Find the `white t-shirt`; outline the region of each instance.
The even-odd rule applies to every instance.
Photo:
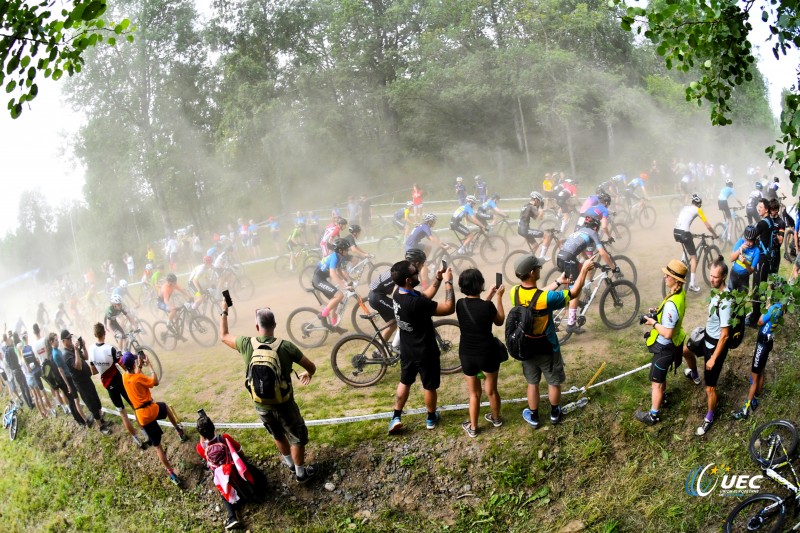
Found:
[[[683,207],[677,218],[674,228],[679,230],[690,231],[691,225],[695,218],[700,217],[703,222],[707,220],[702,210],[698,207],[694,205],[689,205]]]
[[[36,340],[32,346],[33,350],[40,364],[46,359],[46,339],[42,338],[43,339]]]
[[[709,315],[706,326],[706,332],[708,336],[715,339],[720,339],[721,327],[730,327],[731,317],[731,309],[730,300],[726,298],[721,299],[720,294],[711,299],[708,309]],[[706,348],[714,348],[712,344],[706,342]],[[719,304],[719,312],[715,309]]]
[[[105,374],[111,370],[111,376],[116,372],[114,355],[116,350],[113,346],[103,343],[105,344],[95,344],[89,356],[89,361],[95,366],[103,381],[105,387],[105,381],[110,378]]]
[[[672,301],[668,301],[664,305],[660,324],[669,329],[674,329],[677,324],[680,317],[676,306]],[[656,339],[656,342],[662,345],[667,345],[673,342],[672,340],[666,338],[659,334]]]

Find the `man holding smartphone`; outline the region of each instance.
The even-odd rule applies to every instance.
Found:
[[[99,396],[92,380],[92,375],[84,342],[82,338],[78,337],[77,342],[73,342],[73,335],[66,329],[61,332],[61,339],[64,346],[63,354],[65,363],[80,397],[94,418],[87,419],[87,424],[90,428],[96,419],[100,432],[105,435],[111,434],[111,430],[108,423],[104,420]]]

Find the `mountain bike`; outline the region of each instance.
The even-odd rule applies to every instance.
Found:
[[[538,241],[534,249],[529,242],[525,239],[528,249],[515,250],[506,255],[502,264],[501,271],[507,281],[512,282],[517,279],[515,269],[516,263],[523,257],[537,254],[539,246]],[[563,244],[563,240],[560,236],[561,234],[559,230],[555,228],[549,228],[541,231],[551,234],[551,238],[548,250],[545,250],[545,257],[549,257],[553,264],[556,264],[558,252]]]
[[[14,440],[16,437],[18,429],[18,414],[21,413],[21,407],[16,400],[12,400],[5,410],[2,419],[3,429],[9,429],[9,436],[10,440]]]
[[[304,348],[314,348],[322,345],[327,339],[329,333],[335,333],[330,327],[325,325],[320,315],[320,309],[312,307],[301,307],[291,312],[288,316],[286,322],[287,333],[292,341],[297,345]],[[346,312],[347,307],[352,299],[356,302],[351,312],[351,320],[354,328],[360,333],[364,333],[365,329],[358,319],[358,313],[370,314],[363,299],[353,289],[344,291],[344,297],[336,307],[335,313],[339,320],[330,326],[340,326]],[[320,307],[327,305],[317,289],[312,288],[305,291],[314,295]]]
[[[188,340],[182,335],[187,327],[192,338],[200,345],[206,347],[213,347],[217,342],[219,337],[216,323],[208,317],[200,315],[191,308],[192,304],[187,302],[178,308],[173,322],[159,321],[154,324],[153,329],[156,342],[163,348],[169,351],[174,350],[179,340],[186,342]]]
[[[242,273],[240,265],[234,265],[222,269],[216,273],[216,288],[221,292],[225,290],[229,290],[234,300],[239,301],[244,300],[248,300],[254,296],[255,286],[251,279]]]
[[[160,381],[162,374],[162,367],[160,361],[153,348],[144,344],[140,344],[137,335],[141,333],[141,329],[135,329],[122,335],[118,333],[114,337],[118,339],[122,338],[125,339],[124,350],[138,355],[140,359],[149,360],[154,373]]]
[[[623,278],[615,279],[615,275],[610,267],[597,264],[598,274],[591,280],[586,282],[579,297],[578,312],[576,324],[578,332],[586,324],[586,314],[598,293],[603,288],[599,301],[599,312],[601,320],[609,329],[620,330],[631,326],[638,316],[640,305],[640,294],[634,282]],[[553,320],[559,342],[563,344],[567,342],[574,332],[567,332],[568,306],[553,312]],[[561,274],[557,269],[552,269],[544,278],[544,285],[549,284]]]
[[[761,493],[753,495],[739,503],[729,514],[725,523],[725,533],[758,531],[773,533],[800,530],[800,521],[790,528],[784,527],[788,508],[796,512],[800,496],[800,481],[797,472],[791,462],[791,457],[795,453],[798,442],[797,428],[788,420],[774,420],[756,428],[750,440],[748,450],[751,456],[759,465],[765,475],[791,492],[791,496],[787,498],[770,493]],[[778,470],[787,466],[794,482],[779,474]]]
[[[276,258],[274,265],[275,273],[284,278],[290,277],[294,271],[298,271],[309,265],[313,265],[317,263],[321,260],[319,247],[303,246],[296,251],[287,253]],[[290,270],[290,256],[294,266]]]
[[[630,245],[632,240],[632,236],[630,228],[627,224],[614,218],[613,219],[614,213],[611,213],[607,220],[607,224],[610,235],[613,240],[608,242],[609,248],[616,252],[624,252]]]
[[[196,309],[197,313],[208,317],[215,322],[222,312],[221,299],[221,294],[210,288],[205,288],[202,294],[202,298]],[[237,323],[238,315],[235,305],[227,309],[228,313],[228,325],[232,327]]]
[[[720,246],[723,251],[731,248],[743,234],[746,223],[745,218],[737,214],[738,211],[745,209],[745,207],[730,207],[731,219],[715,224],[714,229],[720,240]]]
[[[697,270],[702,272],[704,282],[707,286],[711,287],[710,276],[710,269],[711,265],[721,253],[720,249],[716,246],[706,241],[715,239],[711,235],[705,234],[692,234],[692,238],[699,238],[700,242],[696,245],[697,259]],[[690,263],[685,245],[681,244],[683,251],[681,260],[687,267],[687,273],[690,272]],[[661,284],[662,296],[666,298],[667,292],[666,281],[662,278]],[[686,293],[693,294],[693,290]]]
[[[491,234],[486,230],[480,227],[475,230],[476,236],[468,246],[464,248],[464,238],[459,234],[454,232],[460,244],[447,243],[455,250],[464,250],[466,253],[457,253],[453,255],[464,255],[469,256],[473,255],[473,250],[478,250],[483,260],[490,264],[501,264],[508,252],[509,248],[508,242],[504,237],[495,234]]]
[[[375,321],[376,313],[369,313],[359,317],[370,322],[375,332],[371,336],[366,334],[351,334],[340,339],[334,346],[331,353],[331,364],[335,375],[345,383],[354,387],[366,387],[376,384],[385,374],[388,367],[396,365],[400,359],[400,353],[380,335],[383,328],[379,328]],[[460,330],[457,320],[451,319],[433,320],[435,336],[441,355],[441,374],[450,374],[459,372],[461,368],[459,353]]]

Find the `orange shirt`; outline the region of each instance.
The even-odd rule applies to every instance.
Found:
[[[176,286],[169,283],[165,283],[160,289],[162,299],[165,303],[169,302],[171,296]]]
[[[150,388],[155,386],[152,378],[139,373],[134,374],[126,372],[123,373],[123,384],[130,400],[134,408],[134,412],[138,422],[142,426],[156,420],[159,410],[158,406],[152,399]],[[141,409],[136,409],[149,401],[153,403],[146,407]]]

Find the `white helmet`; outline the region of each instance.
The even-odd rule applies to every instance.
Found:
[[[110,303],[113,304],[121,304],[122,302],[122,297],[118,294],[113,294],[110,299]]]
[[[119,287],[122,288],[126,288],[128,284],[128,283],[125,279],[121,279],[119,282]]]

